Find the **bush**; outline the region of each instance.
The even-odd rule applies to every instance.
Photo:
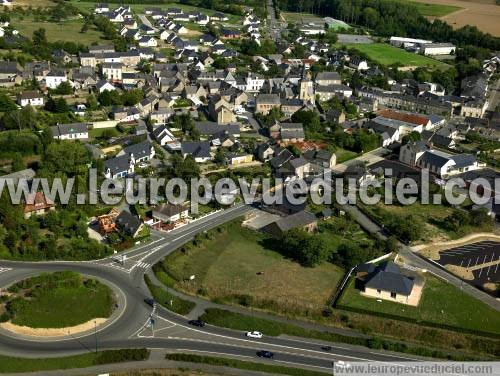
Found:
[[[129,361],[140,361],[147,360],[149,357],[150,351],[144,348],[139,349],[130,349],[110,350],[99,353],[95,360],[96,365],[104,364],[108,364]]]

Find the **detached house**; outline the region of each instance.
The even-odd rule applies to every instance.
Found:
[[[45,80],[46,86],[51,89],[55,89],[63,82],[64,82],[68,81],[67,76],[65,71],[60,69],[53,69],[46,75]]]
[[[71,124],[59,124],[51,127],[51,131],[54,139],[65,140],[77,140],[88,139],[89,137],[88,131],[86,123],[73,123]]]
[[[48,198],[41,192],[38,192],[27,195],[26,202],[24,206],[24,216],[26,219],[31,217],[33,215],[43,215],[51,211],[55,210],[55,205],[53,201]]]
[[[132,238],[136,238],[142,230],[144,225],[138,217],[134,216],[129,212],[124,210],[115,218],[115,228],[121,233]]]
[[[178,205],[167,203],[168,204],[163,204],[153,209],[152,215],[155,220],[160,221],[166,223],[172,223],[178,221],[182,219],[188,218],[189,214],[189,207],[184,205]]]
[[[42,94],[41,94],[37,91],[26,91],[20,93],[17,101],[20,106],[23,107],[30,105],[33,106],[43,106],[44,104],[44,98]]]
[[[189,155],[191,155],[197,163],[202,163],[210,161],[212,158],[210,151],[210,142],[206,141],[198,142],[194,141],[192,142],[183,142],[181,146],[181,153],[184,159]]]

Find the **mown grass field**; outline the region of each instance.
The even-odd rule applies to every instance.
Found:
[[[339,280],[343,274],[342,269],[330,263],[324,263],[314,268],[305,268],[274,251],[267,249],[264,243],[266,237],[260,233],[240,227],[239,223],[235,222],[226,230],[216,233],[212,240],[204,240],[201,246],[192,248],[185,252],[177,251],[166,258],[162,264],[164,268],[177,282],[174,287],[191,294],[200,294],[210,299],[265,308],[284,314],[291,311],[302,311],[307,310],[320,311],[333,293]],[[194,275],[195,279],[190,282],[189,277]]]
[[[79,19],[64,21],[59,23],[35,21],[33,18],[26,17],[22,19],[18,18],[13,18],[12,21],[13,26],[19,31],[21,35],[31,38],[34,31],[43,28],[46,30],[46,34],[48,42],[65,41],[79,43],[86,45],[103,42],[100,32],[90,27],[85,33],[79,33],[84,23]]]
[[[87,322],[95,318],[105,318],[110,316],[114,303],[113,293],[108,287],[95,280],[87,279],[75,273],[65,272],[59,272],[50,274],[44,274],[20,282],[8,290],[17,296],[10,302],[13,312],[12,323],[33,328],[60,328],[73,326]]]
[[[427,276],[420,303],[415,307],[383,300],[380,302],[373,298],[364,297],[354,286],[354,279],[348,284],[339,301],[338,307],[344,306],[408,318],[419,321],[441,324],[467,329],[500,334],[500,316],[497,311],[453,286],[436,278]]]
[[[124,350],[112,350],[100,352],[90,352],[78,355],[64,357],[46,358],[23,358],[0,355],[0,373],[38,372],[43,371],[72,369],[85,368],[97,365],[129,361],[137,361],[149,358],[149,351],[145,349],[126,349]]]
[[[427,17],[441,17],[462,9],[461,7],[457,6],[441,4],[425,3],[415,2],[411,2],[412,5],[416,7],[420,14]]]
[[[381,43],[373,43],[371,44],[356,44],[346,45],[347,48],[351,48],[367,55],[367,57],[379,64],[386,66],[390,66],[394,64],[405,67],[418,67],[441,68],[445,68],[446,65],[438,61],[425,56],[409,52],[399,48],[393,47],[387,44]]]

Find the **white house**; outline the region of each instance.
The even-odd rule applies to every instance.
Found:
[[[68,79],[65,71],[60,69],[52,69],[45,77],[45,82],[47,87],[51,89],[55,89],[63,82],[69,81],[68,80]]]
[[[65,140],[77,140],[88,139],[89,137],[87,126],[87,124],[83,123],[74,123],[70,124],[59,124],[51,127],[51,131],[54,139]]]
[[[101,93],[105,91],[112,91],[116,90],[115,86],[110,83],[111,82],[105,81],[104,80],[99,82],[98,82],[96,86],[96,87],[100,94]]]
[[[18,104],[22,107],[24,107],[28,105],[35,106],[43,106],[44,104],[44,99],[43,95],[36,91],[27,91],[25,92],[21,92],[18,97]]]
[[[169,203],[163,204],[155,208],[152,213],[153,217],[156,221],[160,221],[166,223],[172,223],[188,217],[189,213],[188,206],[180,205],[176,205]]]
[[[157,47],[158,45],[157,39],[151,36],[143,36],[138,40],[139,46],[144,47]]]

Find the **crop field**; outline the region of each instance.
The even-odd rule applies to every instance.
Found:
[[[500,6],[495,4],[495,0],[432,0],[432,6],[433,10],[426,16],[433,16],[432,12],[437,13],[433,17],[438,17],[442,20],[447,22],[455,28],[463,27],[467,25],[476,26],[479,30],[490,33],[495,36],[500,36]],[[442,6],[462,8],[453,12],[445,14],[439,14],[444,8]],[[430,0],[412,0],[418,3],[428,3]]]

